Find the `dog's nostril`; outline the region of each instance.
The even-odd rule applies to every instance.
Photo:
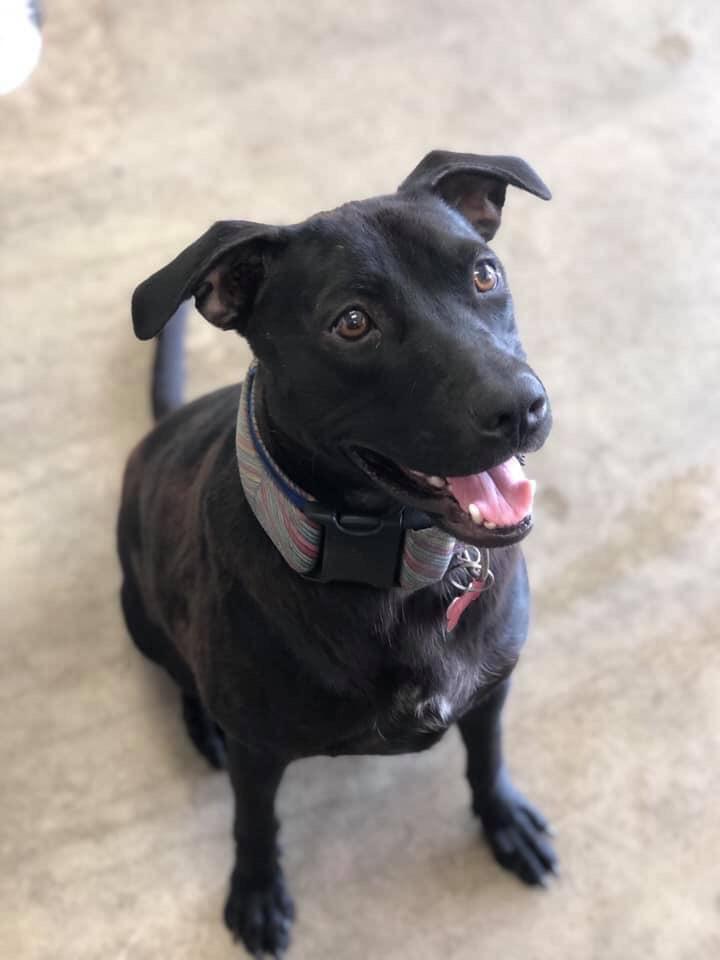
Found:
[[[500,413],[488,419],[486,427],[488,431],[501,433],[506,432],[513,428],[514,414],[506,412],[504,413]]]
[[[537,422],[543,418],[546,412],[547,404],[544,396],[539,396],[531,403],[528,409],[528,419],[532,422]]]

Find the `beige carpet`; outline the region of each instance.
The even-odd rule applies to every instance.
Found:
[[[556,191],[552,205],[513,192],[496,247],[510,269],[525,343],[553,398],[557,425],[545,451],[531,462],[540,485],[537,529],[527,546],[536,598],[533,637],[520,667],[509,717],[509,753],[517,778],[557,823],[563,876],[549,893],[529,892],[495,867],[475,837],[455,734],[420,758],[315,760],[292,769],[281,797],[288,872],[299,905],[294,960],[425,958],[531,960],[712,960],[720,955],[720,674],[719,425],[720,181],[720,13],[708,2],[515,2],[342,3],[47,0],[44,60],[28,86],[0,102],[2,373],[0,378],[2,589],[0,944],[7,960],[191,960],[240,956],[219,921],[230,862],[230,792],[223,776],[210,774],[184,738],[173,689],[131,649],[119,616],[112,526],[124,456],[149,424],[145,393],[152,350],[132,338],[127,309],[132,287],[220,216],[288,222],[344,200],[393,188],[430,147],[522,154]],[[248,358],[240,344],[196,320],[190,344],[193,395],[238,377]]]

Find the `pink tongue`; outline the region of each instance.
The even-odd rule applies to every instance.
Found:
[[[451,492],[463,509],[467,510],[472,502],[476,505],[485,520],[499,526],[513,526],[519,523],[531,512],[535,485],[535,481],[528,480],[521,465],[514,456],[505,462],[480,474],[461,477],[448,477],[447,481]]]

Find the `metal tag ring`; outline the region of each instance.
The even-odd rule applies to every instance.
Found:
[[[455,571],[461,569],[472,577],[470,583],[466,584],[458,581],[454,576],[450,576],[449,581],[452,586],[463,594],[469,592],[480,592],[493,585],[494,579],[489,563],[489,550],[485,548],[481,549],[471,545],[465,545],[463,551],[458,557],[458,563],[454,566]],[[473,582],[481,582],[481,587],[473,587]]]

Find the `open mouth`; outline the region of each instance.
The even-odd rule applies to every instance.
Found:
[[[353,447],[351,453],[354,462],[376,483],[405,505],[420,509],[431,515],[439,526],[463,542],[486,547],[508,545],[523,539],[533,526],[532,511],[535,482],[527,478],[523,469],[524,457],[520,454],[481,472],[464,476],[447,476],[431,475],[407,468],[367,448]]]

